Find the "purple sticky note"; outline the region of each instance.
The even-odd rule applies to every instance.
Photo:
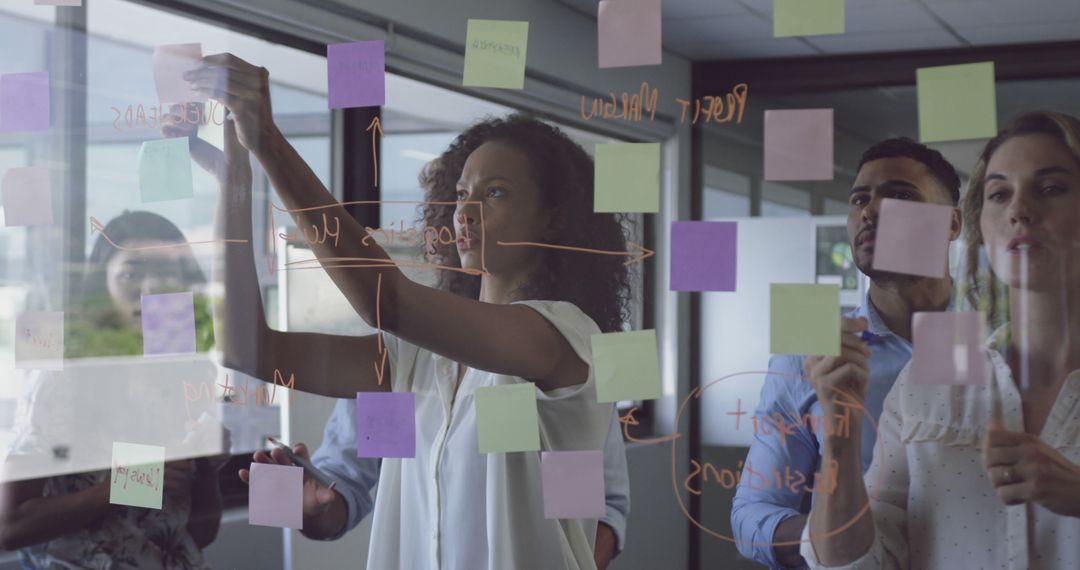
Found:
[[[893,199],[883,199],[878,217],[878,227],[874,238],[873,269],[882,271],[935,278],[943,278],[948,268],[948,252],[953,208],[949,206]]]
[[[651,65],[658,65],[662,63],[661,34],[661,0],[600,0],[598,11],[598,58],[600,68]]]
[[[250,463],[249,499],[248,505],[249,513],[249,524],[256,525],[301,529],[303,520],[303,467],[256,463]]]
[[[49,169],[45,167],[29,167],[27,168],[13,168],[5,172],[0,183],[0,191],[4,213],[4,226],[52,225],[53,215],[51,201],[51,177]]]
[[[602,518],[605,514],[605,491],[603,473],[603,453],[599,450],[579,451],[542,452],[542,482],[545,519]]]
[[[327,52],[329,100],[329,109],[379,106],[385,104],[385,48],[382,40],[327,45]]]
[[[675,221],[671,226],[671,240],[670,289],[674,291],[736,291],[737,229],[736,222]]]
[[[48,72],[33,72],[13,74],[0,75],[0,132],[27,132],[49,130],[51,123],[50,81]]]
[[[188,292],[166,294],[146,295],[141,296],[141,317],[143,333],[144,355],[184,354],[196,352],[193,293]]]
[[[152,57],[153,73],[160,103],[173,103],[202,102],[207,98],[199,93],[183,78],[183,73],[198,68],[202,63],[202,48],[200,43],[163,45],[155,48]]]
[[[415,394],[411,392],[357,392],[356,407],[357,456],[369,458],[414,458],[416,453],[415,408]]]
[[[918,312],[913,315],[913,351],[911,375],[914,384],[953,385],[985,385],[989,377],[988,361],[983,344],[983,322],[980,312]]]
[[[788,110],[766,110],[764,134],[764,168],[766,180],[832,180],[834,176],[834,126],[832,109],[792,109]]]

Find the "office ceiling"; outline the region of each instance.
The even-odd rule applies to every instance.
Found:
[[[774,39],[772,35],[772,0],[662,0],[663,26],[663,43],[666,49],[696,61],[869,53],[888,51],[904,51],[1058,41],[1080,40],[1080,0],[846,0],[846,34]],[[595,17],[599,0],[554,0]]]

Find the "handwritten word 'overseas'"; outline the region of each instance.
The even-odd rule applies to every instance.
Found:
[[[141,485],[156,490],[160,490],[160,481],[162,480],[161,469],[156,467],[152,468],[145,467],[141,468],[137,466],[121,466],[115,463],[113,467],[114,475],[113,484],[122,479],[123,489],[127,489],[129,482],[136,485]]]
[[[511,43],[497,42],[488,40],[474,39],[471,46],[473,50],[488,51],[500,55],[512,55],[520,59],[520,46]]]
[[[253,400],[256,406],[268,406],[273,404],[276,396],[276,389],[279,385],[288,389],[291,393],[295,387],[295,375],[290,373],[287,383],[279,369],[275,369],[273,382],[272,386],[256,385]],[[217,384],[224,389],[219,402],[226,404],[241,406],[247,406],[250,386],[250,380],[246,379],[243,385],[229,386],[228,374],[225,374],[225,384]],[[183,385],[186,411],[189,419],[191,419],[190,404],[201,400],[212,401],[216,398],[212,394],[212,385],[208,383],[200,383],[192,384],[184,381]]]
[[[123,131],[120,120],[123,119],[127,129],[138,128],[158,129],[164,122],[165,118],[170,115],[164,104],[151,105],[147,108],[140,104],[138,105],[129,105],[124,111],[116,107],[110,107],[116,116],[113,122],[114,130]],[[184,111],[178,114],[181,123],[193,124],[202,126],[211,123],[219,126],[224,124],[225,118],[225,106],[215,100],[209,100],[208,104],[209,110],[205,109],[203,105],[186,105]],[[216,121],[217,109],[221,109],[221,121]]]
[[[654,120],[659,91],[655,88],[650,89],[647,82],[643,82],[637,93],[623,92],[618,98],[614,92],[609,92],[608,98],[593,98],[588,113],[586,109],[587,98],[582,95],[580,103],[580,115],[585,120],[590,120],[594,117],[604,119],[618,119],[635,122],[641,122],[643,109],[647,114],[650,121]],[[695,125],[700,118],[703,123],[725,123],[733,120],[737,123],[741,123],[745,108],[748,91],[747,83],[736,84],[723,98],[719,96],[707,96],[701,99],[690,100],[678,98],[674,99],[682,108],[679,124],[685,124],[690,103],[694,103],[694,112],[691,122]]]

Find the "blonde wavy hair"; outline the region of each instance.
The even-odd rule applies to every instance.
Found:
[[[984,243],[980,225],[988,163],[995,152],[1008,140],[1017,136],[1036,134],[1048,135],[1061,142],[1080,163],[1080,119],[1063,113],[1048,111],[1035,111],[1018,116],[1002,131],[984,146],[970,178],[967,191],[961,201],[961,207],[964,223],[963,235],[965,248],[967,298],[973,307],[985,313],[992,328],[1008,321],[1007,286],[998,282],[991,272],[983,271],[979,264],[981,247]]]

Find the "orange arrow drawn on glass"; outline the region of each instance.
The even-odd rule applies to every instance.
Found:
[[[374,186],[378,188],[378,164],[376,138],[384,135],[379,117],[376,115],[365,130],[372,131],[372,137],[373,164],[374,170]]]
[[[388,352],[388,348],[384,348],[382,340],[383,334],[381,327],[381,315],[380,311],[381,299],[381,291],[382,273],[380,272],[377,277],[376,326],[378,333],[377,337],[378,341],[378,351],[381,358],[381,362],[374,365],[378,383],[381,387],[383,381],[386,361]]]
[[[654,255],[654,251],[633,242],[627,242],[627,244],[632,251],[610,251],[559,245],[534,242],[511,242],[495,241],[498,246],[519,246],[540,247],[606,255],[627,256],[631,258],[625,261],[625,265],[630,265],[641,262],[646,259]]]
[[[637,409],[635,406],[629,410],[625,416],[619,416],[618,421],[623,424],[623,429],[625,438],[628,442],[645,444],[660,443],[668,441],[673,441],[682,436],[678,433],[671,435],[658,438],[647,439],[643,440],[634,438],[629,435],[628,427],[631,425],[639,425],[639,422],[632,416]]]

